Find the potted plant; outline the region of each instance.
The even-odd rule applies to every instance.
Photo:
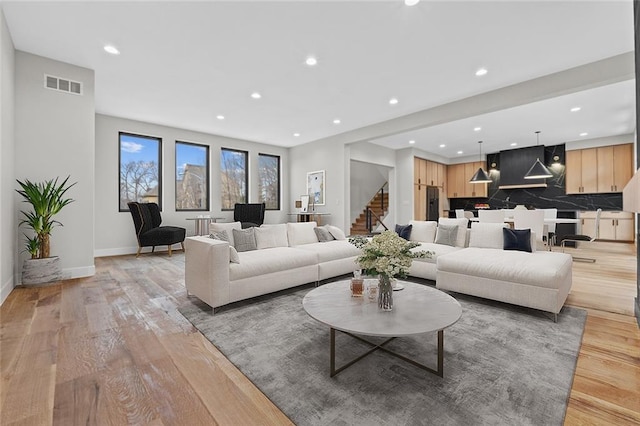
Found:
[[[23,197],[23,201],[31,204],[32,209],[28,211],[20,210],[24,218],[18,226],[25,225],[33,231],[34,236],[25,235],[26,239],[25,250],[31,254],[31,259],[24,260],[23,269],[23,275],[22,280],[23,284],[33,284],[59,280],[61,275],[59,263],[59,257],[50,257],[50,236],[54,226],[63,226],[60,222],[52,218],[64,207],[75,200],[65,197],[66,192],[76,183],[68,184],[69,176],[59,183],[57,178],[42,182],[32,182],[27,179],[23,181],[16,180],[22,189],[15,190]]]

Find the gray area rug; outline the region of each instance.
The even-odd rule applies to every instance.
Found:
[[[564,307],[556,324],[543,312],[451,293],[463,306],[462,318],[444,332],[444,378],[438,377],[378,350],[333,378],[329,378],[329,329],[308,316],[302,306],[302,298],[314,287],[306,286],[222,307],[213,316],[209,307],[193,296],[179,311],[196,327],[271,400],[297,425],[562,425],[586,318],[586,310]],[[437,333],[396,339],[387,347],[436,368]],[[337,331],[335,364],[339,366],[366,351],[369,347]]]

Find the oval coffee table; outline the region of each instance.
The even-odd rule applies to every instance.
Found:
[[[312,290],[303,298],[303,307],[312,318],[330,327],[330,376],[332,377],[378,349],[397,357],[443,378],[443,363],[444,329],[454,324],[461,317],[462,307],[454,298],[439,290],[425,285],[402,281],[403,290],[394,292],[393,296],[394,302],[392,311],[383,311],[378,308],[377,300],[370,300],[366,294],[362,297],[351,297],[350,280],[328,283]],[[388,349],[383,346],[397,337],[416,335],[438,331],[438,354],[437,369],[433,369]],[[339,368],[335,368],[335,330],[340,331],[372,346],[369,351]],[[360,336],[390,337],[380,344],[368,341]]]

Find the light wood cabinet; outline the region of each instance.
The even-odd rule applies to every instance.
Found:
[[[633,214],[628,212],[614,211],[603,211],[600,217],[598,238],[602,240],[619,241],[634,241],[634,234],[635,230]],[[591,236],[595,236],[595,223],[596,211],[584,211],[579,213],[581,228],[580,233]]]
[[[433,186],[439,187],[439,210],[442,215],[442,209],[444,200],[446,183],[447,179],[445,165],[427,160],[418,157],[414,157],[414,219],[423,221],[426,217],[426,186]]]
[[[481,198],[486,197],[488,192],[486,183],[478,184],[468,182],[475,173],[483,164],[482,162],[471,162],[467,163],[455,164],[447,166],[447,198]]]
[[[633,161],[632,157],[633,149],[633,144],[618,145],[570,151],[566,151],[565,160],[566,169],[565,174],[566,194],[621,192],[633,174]]]

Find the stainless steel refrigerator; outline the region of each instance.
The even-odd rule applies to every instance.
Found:
[[[431,221],[438,221],[439,217],[439,188],[434,186],[427,186],[426,199],[427,204],[426,209],[427,215],[426,220]]]

